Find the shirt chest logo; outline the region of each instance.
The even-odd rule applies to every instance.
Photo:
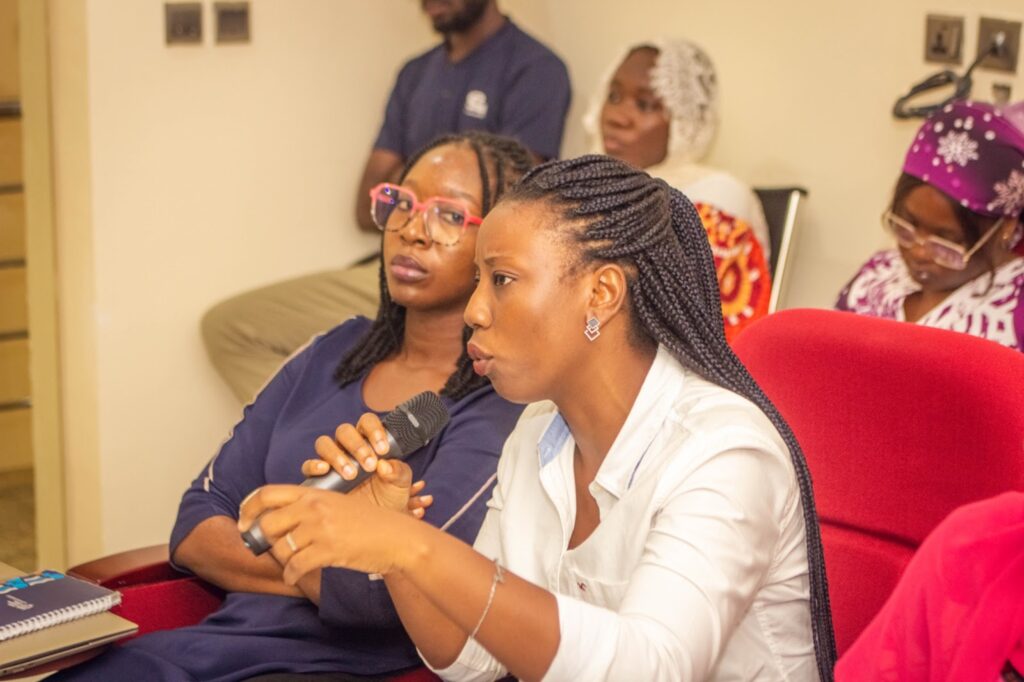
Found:
[[[479,119],[485,119],[488,111],[488,103],[486,94],[482,91],[478,90],[470,90],[466,96],[464,106],[463,113],[468,116]]]

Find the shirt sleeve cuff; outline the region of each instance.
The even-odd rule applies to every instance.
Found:
[[[619,625],[617,614],[562,594],[556,594],[560,632],[559,647],[543,680],[602,679],[601,671],[608,671],[615,647],[608,645],[615,641]]]
[[[456,660],[450,666],[441,669],[432,667],[420,651],[420,657],[433,672],[444,680],[451,682],[482,682],[496,680],[506,675],[507,671],[495,658],[473,639],[468,639]]]

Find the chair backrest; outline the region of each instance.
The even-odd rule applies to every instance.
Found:
[[[1012,489],[1024,490],[1024,354],[969,335],[833,311],[787,310],[762,319],[736,338],[735,351],[790,425],[802,447],[811,472],[823,538],[838,650],[841,655],[882,606],[917,546],[940,521],[956,507]]]
[[[807,195],[807,190],[799,187],[784,187],[780,188],[754,188],[762,205],[769,231],[771,256],[769,265],[771,270],[773,286],[769,307],[769,312],[775,311],[783,289],[784,280],[790,260],[791,247],[794,240],[797,210],[801,199]]]

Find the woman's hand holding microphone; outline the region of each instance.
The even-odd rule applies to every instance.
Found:
[[[284,565],[284,582],[293,584],[310,571],[330,566],[345,567],[369,573],[387,573],[394,568],[401,543],[395,541],[389,531],[422,516],[433,501],[431,495],[419,495],[425,484],[422,480],[414,483],[411,468],[401,459],[390,457],[394,445],[403,456],[423,445],[447,423],[447,412],[435,395],[431,394],[444,415],[418,415],[408,409],[400,417],[409,423],[397,422],[391,417],[421,396],[404,403],[382,421],[375,413],[364,414],[355,425],[341,424],[332,436],[321,436],[314,444],[319,458],[305,461],[301,469],[309,479],[306,485],[269,485],[259,488],[243,501],[240,507],[238,526],[243,535],[256,524],[278,561]],[[360,469],[372,475],[346,495],[314,485],[319,477],[335,472],[348,482],[361,474]]]

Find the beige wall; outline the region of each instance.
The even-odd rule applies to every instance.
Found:
[[[167,48],[161,43],[162,3],[157,0],[52,0],[57,207],[68,487],[69,561],[166,539],[180,493],[226,433],[239,410],[205,361],[196,325],[205,308],[231,294],[274,279],[344,264],[371,248],[349,228],[352,190],[398,64],[434,40],[411,0],[254,0],[253,43],[219,48],[211,43],[208,6],[204,46]],[[794,283],[785,304],[826,306],[857,265],[883,240],[876,223],[915,123],[894,123],[888,112],[896,95],[936,68],[921,61],[924,15],[928,10],[968,15],[968,36],[973,42],[978,13],[1020,18],[1019,0],[976,0],[967,7],[951,0],[841,3],[805,0],[693,2],[638,0],[627,4],[589,0],[504,0],[501,5],[527,28],[553,45],[570,65],[576,94],[565,151],[570,155],[585,150],[578,120],[600,72],[618,47],[657,34],[684,34],[702,43],[717,62],[722,84],[724,120],[710,161],[756,184],[800,183],[809,188]],[[976,92],[986,96],[992,79],[985,73]],[[1024,97],[1024,80],[1013,78],[1015,97]]]
[[[376,240],[357,236],[350,224],[355,183],[378,123],[389,84],[402,56],[431,38],[404,0],[375,1],[373,13],[360,0],[253,1],[253,42],[243,45],[213,46],[208,37],[206,46],[168,48],[161,43],[162,1],[91,0],[88,4],[97,358],[103,546],[108,551],[166,539],[181,492],[215,450],[239,410],[206,361],[196,327],[202,312],[223,297],[273,280],[347,264],[371,250]]]
[[[886,243],[878,220],[898,174],[902,156],[918,122],[897,122],[889,115],[894,100],[921,79],[943,67],[923,62],[924,21],[928,12],[966,16],[967,54],[974,55],[978,16],[1022,20],[1024,7],[1020,0],[919,0],[840,2],[813,0],[730,0],[691,2],[672,0],[635,0],[627,4],[584,0],[561,0],[545,4],[549,35],[570,66],[577,93],[565,153],[586,151],[579,119],[601,73],[619,48],[658,35],[687,37],[704,46],[717,66],[721,89],[722,124],[709,161],[756,185],[800,184],[810,189],[810,200],[803,205],[792,282],[782,301],[783,307],[830,307],[839,290],[872,251]],[[992,80],[1013,84],[1013,98],[1024,99],[1024,58],[1015,77],[994,77],[994,71],[977,71],[975,97],[990,98]]]
[[[66,495],[68,558],[73,562],[102,553],[100,503],[102,497],[97,398],[99,381],[96,363],[95,313],[98,306],[95,295],[92,243],[92,189],[90,164],[89,93],[85,0],[50,0],[48,17],[51,53],[54,215],[57,253],[57,285],[59,309],[61,383],[63,388],[64,468]]]
[[[29,265],[27,276],[28,327],[30,336],[29,369],[31,388],[31,433],[33,461],[37,566],[60,566],[65,564],[67,553],[63,448],[63,424],[60,401],[59,325],[57,311],[56,240],[53,193],[54,169],[51,141],[53,130],[51,99],[50,41],[47,4],[32,0],[19,0],[18,6],[21,97],[24,133],[24,163],[25,189],[23,210],[26,258]]]
[[[181,492],[218,446],[240,411],[207,362],[198,335],[198,319],[209,306],[229,295],[280,278],[342,265],[372,250],[373,240],[357,236],[350,223],[355,182],[377,127],[391,81],[404,57],[431,44],[429,26],[406,0],[360,0],[255,0],[251,44],[216,47],[212,42],[211,3],[206,2],[205,45],[167,48],[162,40],[163,2],[152,0],[51,0],[57,215],[59,252],[70,563],[113,551],[166,540]]]

